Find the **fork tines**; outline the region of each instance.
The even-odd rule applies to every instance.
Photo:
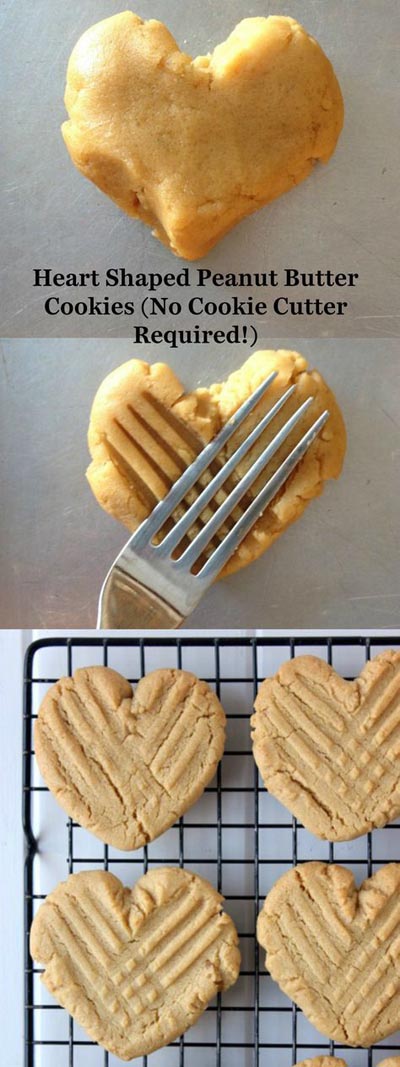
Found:
[[[202,559],[205,551],[221,527],[268,465],[313,402],[312,396],[306,399],[284,424],[178,557],[172,557],[206,508],[255,443],[295,391],[295,384],[289,387],[220,468],[170,530],[154,545],[154,539],[188,493],[207,470],[217,455],[262,398],[277,375],[274,371],[246,400],[213,440],[201,452],[175,483],[164,499],[159,503],[133,536],[130,543],[133,551],[138,553],[146,547],[157,561],[168,560],[178,574],[189,573]],[[303,457],[329,418],[329,413],[326,409],[304,434],[205,561],[195,576],[209,583],[214,579]]]

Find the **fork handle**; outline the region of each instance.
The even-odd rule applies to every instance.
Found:
[[[172,606],[125,572],[115,567],[104,584],[100,598],[97,628],[124,629],[174,629],[180,627],[185,618]]]

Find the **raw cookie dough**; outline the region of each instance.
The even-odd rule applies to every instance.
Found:
[[[400,1027],[400,969],[399,954],[400,932],[400,864],[393,863],[381,868],[357,890],[352,872],[336,864],[309,862],[293,868],[280,877],[267,896],[257,924],[257,939],[266,951],[266,965],[272,977],[286,994],[299,1005],[314,1027],[329,1038],[346,1045],[368,1047],[382,1040]]]
[[[122,850],[136,849],[157,837],[172,825],[201,795],[214,774],[224,749],[225,733],[225,714],[217,697],[207,684],[186,671],[170,669],[154,670],[139,681],[134,692],[129,682],[112,669],[98,666],[78,669],[72,678],[64,677],[48,691],[41,704],[35,728],[35,754],[44,780],[68,815],[106,843]]]
[[[87,1032],[89,1037],[125,1061],[148,1054],[174,1040],[196,1022],[216,993],[226,989],[237,980],[240,963],[237,934],[233,922],[223,910],[224,900],[208,882],[186,870],[173,868],[152,869],[130,889],[126,888],[113,874],[99,870],[74,874],[52,892],[40,907],[32,925],[30,944],[32,957],[45,967],[42,979],[46,987]]]
[[[358,678],[350,682],[343,679],[325,661],[313,656],[296,657],[282,665],[275,676],[261,683],[255,703],[255,713],[251,719],[254,756],[266,788],[294,814],[312,834],[330,841],[347,841],[400,817],[400,778],[398,770],[400,713],[400,652],[385,651],[366,664]]]
[[[133,532],[193,460],[206,442],[210,441],[241,404],[272,371],[277,371],[277,377],[260,402],[220,454],[224,462],[291,384],[297,384],[294,393],[238,467],[239,475],[243,475],[285,422],[308,396],[315,397],[309,409],[268,465],[268,478],[325,408],[330,410],[330,419],[303,459],[223,569],[220,578],[233,573],[259,557],[304,510],[312,498],[321,494],[326,480],[340,476],[346,447],[346,435],[342,415],[332,392],[316,370],[308,370],[307,360],[295,351],[257,351],[224,382],[186,394],[180,381],[166,363],[151,364],[134,359],[115,369],[103,381],[95,397],[91,411],[88,440],[92,461],[86,474],[95,496],[104,509]],[[247,504],[266,483],[265,473],[259,477],[246,497]],[[177,519],[184,511],[181,505],[174,514]],[[224,498],[222,489],[215,499],[221,503]],[[239,505],[233,513],[237,519],[242,512]],[[236,477],[227,481],[226,486],[236,484]],[[212,516],[208,507],[203,516]],[[225,525],[219,534],[228,532]]]
[[[343,124],[343,100],[332,66],[315,40],[291,17],[245,18],[213,53],[193,60],[182,52],[165,26],[156,20],[143,21],[129,10],[101,21],[83,34],[72,52],[68,66],[65,102],[70,119],[62,125],[63,137],[75,166],[126,212],[151,226],[154,234],[180,256],[191,261],[205,255],[237,222],[299,183],[310,174],[316,161],[326,162],[333,153]]]

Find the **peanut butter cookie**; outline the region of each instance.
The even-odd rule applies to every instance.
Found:
[[[386,651],[365,665],[359,677],[351,682],[345,681],[325,662],[313,656],[296,657],[282,665],[276,675],[261,684],[255,704],[255,713],[251,719],[254,756],[266,787],[279,800],[315,835],[330,841],[349,840],[386,824],[400,815],[400,779],[398,770],[400,711],[400,652]]]
[[[237,980],[240,963],[237,934],[232,921],[223,910],[224,900],[207,881],[183,869],[152,869],[131,889],[125,888],[112,873],[101,871],[84,872],[72,875],[52,892],[40,907],[32,925],[30,943],[32,957],[45,968],[42,980],[46,987],[93,1039],[123,1061],[148,1054],[172,1041],[194,1024],[216,993],[226,989]]]
[[[266,951],[266,966],[283,991],[298,1004],[312,1024],[323,1034],[346,1045],[367,1047],[380,1041],[399,1028],[400,1019],[400,864],[392,863],[380,869],[357,890],[352,872],[338,865],[312,861],[293,868],[279,878],[268,895],[258,919],[257,938]]]
[[[35,752],[42,776],[67,814],[106,843],[123,850],[136,849],[160,835],[199,798],[214,774],[223,752],[225,736],[225,714],[215,692],[189,672],[170,669],[158,669],[142,678],[133,693],[131,685],[117,672],[105,667],[89,667],[77,670],[72,678],[64,677],[48,691],[41,705],[35,729]]]

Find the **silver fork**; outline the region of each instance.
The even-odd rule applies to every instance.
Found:
[[[217,532],[287,438],[313,401],[311,396],[293,413],[204,525],[177,557],[173,558],[182,542],[207,505],[294,392],[296,385],[288,388],[212,478],[170,530],[161,536],[159,543],[153,542],[175,510],[241,424],[261,399],[276,376],[274,371],[242,405],[216,436],[200,453],[130,538],[115,560],[105,580],[100,593],[97,628],[178,628],[196,606],[206,591],[310,447],[330,416],[326,409],[302,437],[228,532],[202,564],[201,559]],[[200,562],[200,569],[193,574],[193,567]]]

